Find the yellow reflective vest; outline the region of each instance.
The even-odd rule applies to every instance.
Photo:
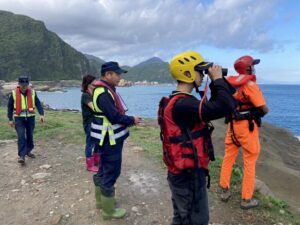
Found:
[[[13,90],[12,93],[12,95],[14,103],[14,116],[17,117],[28,117],[35,116],[35,112],[29,112],[28,107],[27,101],[27,97],[25,97],[21,92],[21,108],[22,110],[20,115],[17,115],[16,112],[16,90]],[[32,102],[34,108],[35,106],[35,96],[36,94],[34,90],[32,88]]]
[[[95,112],[93,121],[91,125],[91,136],[99,141],[99,145],[101,146],[103,145],[106,134],[108,133],[110,145],[115,145],[117,141],[122,141],[126,139],[129,135],[129,131],[128,131],[127,127],[121,124],[112,124],[108,119],[103,113],[101,109],[98,107],[97,102],[98,97],[105,92],[105,87],[98,87],[94,90],[93,95],[93,100],[94,112]],[[113,95],[109,89],[107,89],[108,92],[112,97],[115,100]]]

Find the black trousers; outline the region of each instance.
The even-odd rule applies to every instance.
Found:
[[[206,184],[206,170],[202,169],[198,169],[196,173],[197,179],[195,175],[195,171],[185,171],[180,174],[176,174],[168,173],[168,181],[172,194],[172,200],[174,213],[173,218],[172,225],[208,225],[209,219],[208,199],[207,195]]]
[[[121,173],[122,159],[122,155],[123,143],[125,142],[117,142],[116,145],[110,145],[109,141],[105,140],[103,146],[99,147],[99,150],[101,161],[98,173],[93,176],[94,184],[97,186],[99,186],[102,194],[108,197],[110,197],[114,196],[115,189],[114,186]]]

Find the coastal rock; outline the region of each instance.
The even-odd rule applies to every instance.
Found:
[[[273,197],[274,199],[275,195],[274,194],[266,184],[262,181],[256,178],[255,183],[255,189],[259,191],[259,192],[265,196]]]
[[[137,85],[158,85],[159,83],[155,81],[149,81],[146,80],[142,81],[138,81],[133,84]]]
[[[0,86],[0,106],[6,106],[7,104],[7,96],[4,92],[3,94],[3,91]]]
[[[120,87],[128,87],[133,85],[133,82],[124,80],[125,79],[121,79],[118,85]]]

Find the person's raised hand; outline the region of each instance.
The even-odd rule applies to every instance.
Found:
[[[209,76],[212,81],[213,79],[213,81],[217,79],[222,78],[222,67],[218,65],[213,65],[213,66],[208,68],[208,73],[209,71],[208,76]]]

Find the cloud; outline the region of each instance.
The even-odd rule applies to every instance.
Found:
[[[0,0],[0,8],[20,14],[24,14],[45,22],[47,28],[57,33],[68,43],[80,51],[98,56],[107,60],[118,60],[124,63],[133,64],[154,55],[164,58],[168,58],[178,52],[189,49],[198,48],[203,45],[224,48],[255,50],[262,52],[268,52],[274,48],[275,42],[268,34],[270,21],[275,17],[274,9],[278,3],[277,1],[243,0],[216,0],[211,2],[195,0],[184,1],[180,0],[141,0],[137,1],[123,0],[49,0],[45,1],[33,0]]]

